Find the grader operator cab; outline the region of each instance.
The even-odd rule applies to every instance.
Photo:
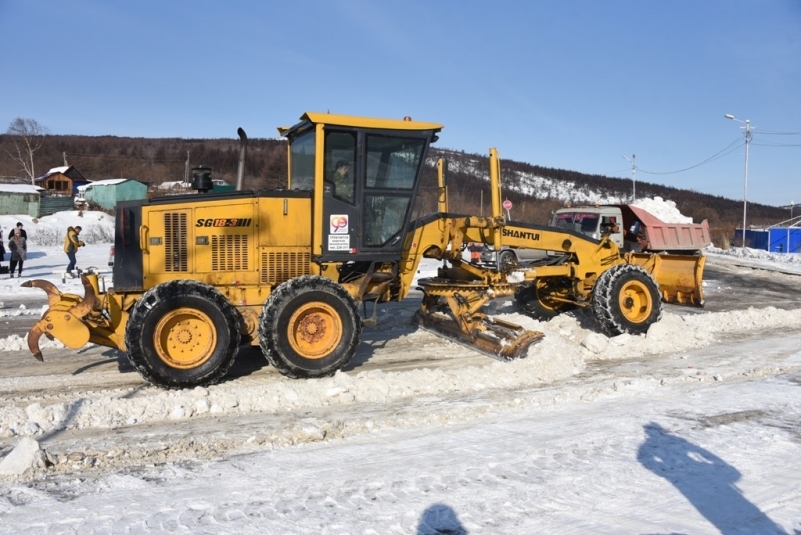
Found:
[[[28,347],[40,361],[39,339],[42,333],[74,349],[93,343],[123,350],[145,380],[168,389],[213,384],[227,374],[241,344],[259,345],[266,359],[283,374],[295,378],[328,376],[347,365],[356,351],[362,330],[359,303],[398,301],[407,297],[422,257],[444,261],[437,277],[417,281],[424,294],[417,318],[421,324],[503,360],[522,356],[543,335],[485,315],[480,309],[492,298],[514,295],[532,311],[544,306],[557,311],[570,306],[592,307],[606,332],[643,332],[660,317],[660,298],[680,303],[686,291],[699,303],[701,267],[695,258],[665,271],[656,255],[623,255],[609,239],[595,240],[576,233],[540,230],[543,247],[565,252],[559,265],[502,270],[461,262],[461,250],[468,241],[483,241],[498,247],[522,234],[507,232],[501,210],[500,165],[496,151],[490,151],[493,217],[459,216],[448,213],[445,161],[439,161],[439,213],[420,218],[411,216],[428,148],[443,126],[434,123],[306,113],[295,126],[278,130],[288,141],[288,188],[275,191],[242,191],[242,160],[236,192],[182,195],[119,203],[116,210],[113,288],[105,289],[98,273],[82,274],[84,296],[63,293],[46,280],[27,281],[24,286],[41,288],[48,294],[49,308],[28,334]]]

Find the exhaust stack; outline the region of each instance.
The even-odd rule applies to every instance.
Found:
[[[246,155],[247,143],[247,136],[244,130],[240,126],[237,132],[239,136],[241,141],[240,156],[238,167],[236,187],[237,192],[243,190],[244,175],[244,171]]]

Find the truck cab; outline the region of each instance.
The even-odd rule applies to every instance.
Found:
[[[551,222],[551,226],[579,232],[597,240],[608,233],[611,238],[621,250],[625,249],[624,237],[625,233],[623,218],[620,208],[613,206],[599,206],[595,207],[581,207],[560,209],[554,212]]]
[[[668,252],[672,254],[698,254],[704,248],[712,244],[708,221],[672,223],[665,222],[638,206],[627,204],[565,208],[555,211],[550,226],[572,230],[596,239],[608,234],[622,251],[641,252]]]

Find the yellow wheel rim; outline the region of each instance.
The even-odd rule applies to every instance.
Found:
[[[537,299],[544,308],[553,311],[557,311],[564,306],[564,302],[556,301],[550,298],[553,292],[549,292],[549,284],[543,281],[538,280],[535,288],[535,292]],[[559,296],[562,292],[557,293]]]
[[[291,347],[298,355],[308,359],[321,359],[329,355],[340,343],[343,333],[343,327],[341,319],[335,309],[326,303],[318,302],[312,302],[299,307],[290,317],[288,325],[288,337]]]
[[[213,322],[209,316],[198,310],[190,308],[179,308],[167,314],[161,318],[156,326],[154,334],[154,345],[158,357],[170,367],[181,369],[192,369],[204,364],[211,356],[217,343],[217,334]]]
[[[636,324],[646,321],[650,315],[652,310],[653,304],[648,287],[643,283],[637,280],[626,282],[621,289],[619,297],[619,303],[623,316],[629,321]]]

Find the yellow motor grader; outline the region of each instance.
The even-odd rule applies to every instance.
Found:
[[[437,163],[439,182],[438,213],[422,217],[413,215],[428,147],[435,140],[443,125],[418,121],[368,118],[309,112],[295,126],[278,128],[288,142],[288,182],[285,190],[255,191],[242,189],[247,137],[243,131],[237,191],[214,193],[208,168],[197,169],[192,184],[199,193],[121,202],[116,206],[113,286],[107,289],[98,273],[82,273],[84,296],[61,292],[47,280],[30,280],[23,285],[45,290],[50,306],[28,334],[28,347],[40,361],[39,337],[43,334],[76,349],[90,342],[122,350],[147,381],[169,389],[211,384],[225,376],[242,344],[259,345],[265,358],[284,375],[295,378],[324,377],[348,365],[357,348],[363,325],[359,304],[401,301],[409,294],[422,257],[444,261],[436,277],[416,281],[423,294],[418,323],[502,360],[520,357],[543,335],[486,315],[481,309],[490,299],[514,295],[524,309],[539,317],[577,306],[591,308],[607,334],[644,332],[661,316],[661,301],[700,305],[703,257],[661,257],[657,255],[622,253],[608,237],[596,240],[579,233],[518,223],[508,226],[501,213],[500,163],[496,150],[490,150],[491,218],[448,213],[445,160]],[[554,253],[541,265],[502,267],[462,262],[463,245],[478,241],[496,246],[540,248]]]

